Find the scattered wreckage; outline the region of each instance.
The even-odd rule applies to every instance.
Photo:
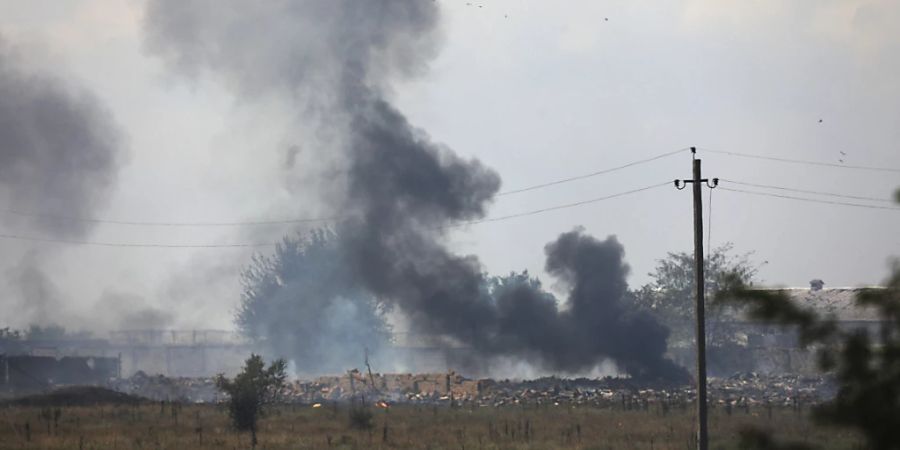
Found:
[[[476,407],[541,406],[569,406],[620,407],[625,409],[674,408],[686,407],[695,400],[696,391],[691,386],[679,386],[658,382],[645,382],[624,378],[566,378],[548,377],[524,381],[483,379],[475,380],[466,378],[454,372],[423,374],[365,374],[354,369],[343,376],[324,376],[308,381],[297,380],[286,383],[280,395],[283,402],[320,407],[325,404],[356,401],[366,401],[376,406],[387,407],[392,403],[439,404]],[[826,377],[786,375],[771,376],[747,372],[727,377],[710,379],[709,394],[713,406],[720,406],[728,410],[756,406],[789,406],[803,408],[832,398],[836,389]],[[156,400],[218,403],[228,397],[216,388],[214,378],[172,378],[161,376],[149,376],[140,372],[129,378],[112,382],[112,387],[119,391]]]

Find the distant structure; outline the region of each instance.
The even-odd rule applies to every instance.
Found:
[[[97,377],[129,377],[139,371],[153,375],[159,374],[174,377],[192,377],[209,376],[219,373],[233,374],[239,371],[242,364],[252,350],[251,345],[236,332],[221,330],[123,330],[111,332],[108,339],[86,338],[34,339],[5,340],[0,345],[0,353],[5,361],[13,361],[16,367],[31,367],[19,376],[32,378],[36,380],[59,380],[65,377],[57,376],[51,361],[84,361],[77,364],[103,366],[105,371]],[[36,358],[43,358],[39,363]]]
[[[237,332],[224,330],[182,330],[141,329],[112,331],[107,338],[74,336],[34,339],[24,337],[0,339],[0,383],[38,387],[56,384],[99,384],[111,378],[128,378],[139,372],[150,376],[159,375],[170,377],[208,377],[221,373],[232,375],[237,374],[250,353],[257,350],[250,341]],[[373,370],[419,373],[443,373],[450,367],[465,367],[468,349],[446,338],[406,332],[395,333],[393,345],[379,350],[372,361]],[[303,376],[320,376],[321,372],[311,372]],[[364,354],[361,347],[359,364],[364,362]]]
[[[55,385],[69,385],[102,384],[111,379],[118,378],[120,373],[120,362],[119,358],[79,356],[67,356],[59,358],[49,356],[0,354],[0,394],[9,392],[42,390]]]
[[[151,374],[161,374],[172,377],[190,377],[211,376],[218,373],[233,374],[239,371],[244,361],[253,350],[251,343],[244,339],[239,333],[225,330],[125,330],[110,332],[109,350],[117,352],[121,356],[123,376],[129,376],[139,371]]]
[[[710,351],[710,371],[715,374],[726,375],[741,371],[752,371],[764,373],[789,373],[810,374],[818,370],[813,353],[800,348],[796,330],[750,319],[739,309],[729,309],[722,314],[711,318],[709,328],[722,330],[736,344],[726,349]],[[785,293],[791,301],[801,307],[815,310],[824,316],[830,316],[836,319],[838,327],[845,330],[865,328],[872,332],[877,331],[882,319],[875,308],[859,308],[855,302],[859,294],[868,290],[885,289],[881,287],[849,288],[825,288],[822,279],[810,280],[810,288],[789,288],[768,290]]]

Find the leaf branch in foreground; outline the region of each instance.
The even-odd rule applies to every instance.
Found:
[[[782,291],[748,289],[733,278],[730,287],[721,292],[716,301],[742,303],[748,307],[747,312],[751,318],[780,325],[796,327],[803,347],[815,346],[821,371],[833,373],[838,390],[834,399],[813,409],[813,419],[817,424],[852,428],[860,431],[866,439],[866,448],[879,449],[900,449],[900,264],[894,262],[891,275],[883,288],[864,289],[856,297],[856,308],[875,308],[880,319],[869,326],[850,325],[840,326],[833,316],[825,317],[813,310],[798,306]],[[797,448],[778,444],[769,436],[760,430],[748,430],[743,434],[745,448]]]

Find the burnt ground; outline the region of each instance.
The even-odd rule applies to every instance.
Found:
[[[137,405],[150,400],[134,395],[124,393],[98,386],[66,386],[44,393],[28,395],[15,398],[2,403],[6,405],[19,406],[46,407],[77,406],[114,405]]]

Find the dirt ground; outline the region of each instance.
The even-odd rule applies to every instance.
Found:
[[[281,405],[273,408],[260,423],[259,449],[333,448],[356,449],[682,449],[695,448],[692,433],[693,422],[691,410],[624,410],[613,408],[556,406],[475,407],[459,406],[394,405],[387,409],[372,407],[371,429],[352,428],[349,405],[324,404],[317,408],[297,405]],[[173,403],[67,407],[5,406],[0,409],[0,448],[69,449],[131,449],[250,448],[250,435],[233,431],[229,425],[227,411],[223,405],[188,405]],[[727,411],[718,407],[711,412],[711,448],[737,448],[737,430],[750,425],[774,431],[776,435],[835,449],[861,448],[859,437],[844,430],[822,429],[811,425],[805,412],[787,408],[760,408]]]

